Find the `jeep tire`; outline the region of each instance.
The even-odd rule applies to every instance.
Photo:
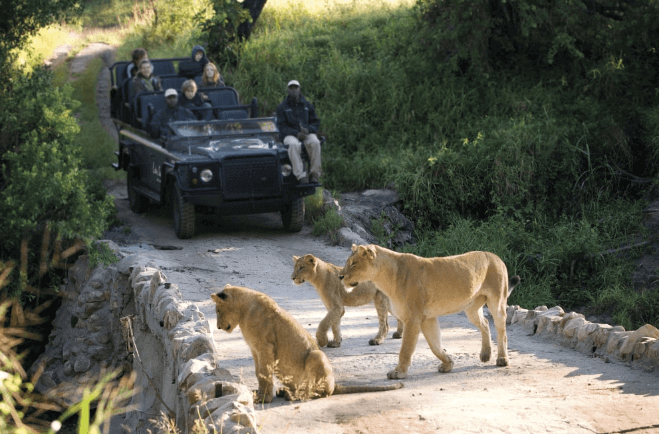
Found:
[[[299,232],[302,228],[304,224],[305,206],[303,198],[298,198],[291,202],[283,205],[281,213],[282,222],[285,230],[291,232]]]
[[[126,181],[129,206],[132,211],[136,213],[142,213],[146,211],[148,207],[149,203],[149,199],[134,189],[137,181],[137,176],[134,169],[128,169],[127,174]]]
[[[176,236],[181,239],[191,238],[194,234],[195,230],[195,204],[185,202],[179,187],[175,182],[172,193],[172,199],[173,219]]]

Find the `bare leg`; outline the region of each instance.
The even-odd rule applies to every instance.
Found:
[[[480,330],[482,338],[482,347],[480,356],[480,360],[484,363],[488,362],[491,357],[491,338],[488,320],[484,318],[483,313],[482,306],[478,307],[472,304],[465,309],[465,313],[470,322],[476,326]]]
[[[400,353],[399,356],[399,362],[396,368],[388,373],[387,376],[390,379],[402,379],[406,378],[408,369],[411,363],[411,359],[416,347],[420,330],[420,325],[419,320],[413,319],[405,323],[405,331],[403,335]]]
[[[449,355],[442,349],[441,340],[441,333],[439,323],[437,318],[428,318],[421,324],[421,328],[426,339],[433,353],[440,359],[442,363],[438,368],[439,372],[447,373],[451,371],[453,366],[453,362]],[[403,339],[404,340],[407,333],[407,323]]]

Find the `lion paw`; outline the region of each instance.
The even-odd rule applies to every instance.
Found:
[[[369,345],[381,345],[383,341],[383,339],[380,339],[374,338],[369,340]]]
[[[403,379],[407,378],[407,373],[405,372],[400,371],[397,369],[395,369],[387,373],[387,377],[390,379]]]
[[[438,371],[441,373],[447,373],[451,371],[453,367],[453,362],[449,362],[451,363],[441,363],[439,367],[438,366]]]
[[[397,339],[401,339],[402,337],[402,333],[400,333],[397,331],[393,333],[392,338]]]
[[[289,401],[293,401],[294,400],[292,395],[289,389],[284,387],[281,388],[276,391],[276,396],[279,397],[283,398]]]
[[[318,336],[318,335],[316,336],[317,342],[319,347],[324,347],[328,345],[328,340],[327,336]]]
[[[507,366],[509,365],[509,361],[508,357],[499,357],[498,359],[497,357],[496,365],[499,366]]]
[[[491,357],[491,351],[487,351],[489,352],[481,352],[480,357],[481,362],[485,363],[489,361]]]
[[[271,403],[271,402],[273,398],[271,394],[265,394],[261,391],[256,390],[258,391],[254,391],[254,402],[261,403]]]
[[[327,346],[330,348],[339,348],[341,345],[341,340],[334,340],[327,343]]]

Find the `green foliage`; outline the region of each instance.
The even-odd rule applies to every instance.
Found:
[[[171,44],[183,35],[199,37],[200,23],[212,16],[212,8],[209,0],[155,0],[140,11],[141,23],[135,28],[143,39],[142,46],[148,50],[153,47],[165,44]],[[170,54],[162,57],[175,57]],[[155,58],[151,52],[150,57]]]
[[[102,264],[105,268],[109,265],[119,262],[120,259],[115,253],[112,249],[110,249],[106,243],[98,242],[88,247],[89,263],[89,267],[92,269]]]
[[[324,214],[323,205],[323,188],[317,188],[313,195],[304,197],[305,207],[305,220],[307,224],[312,223],[322,216]]]
[[[315,220],[312,232],[313,236],[318,236],[325,235],[329,236],[332,241],[337,242],[338,238],[337,234],[339,229],[343,226],[343,219],[334,209],[330,209],[323,215],[316,220]]]
[[[70,87],[57,88],[51,85],[51,74],[39,68],[33,74],[17,77],[12,93],[7,95],[0,116],[2,129],[2,194],[0,198],[0,223],[4,229],[0,238],[4,256],[16,251],[21,239],[41,231],[46,222],[50,222],[52,230],[65,238],[98,236],[105,228],[107,218],[113,208],[111,199],[92,191],[90,187],[92,183],[87,172],[80,170],[80,151],[73,143],[79,128],[72,113],[78,104],[72,100]]]
[[[241,3],[230,0],[211,0],[213,13],[209,15],[211,16],[198,14],[194,20],[201,22],[202,40],[205,44],[208,56],[217,59],[222,59],[222,64],[232,64],[236,61],[239,48],[238,31],[239,25],[244,22],[251,22],[251,17],[248,10],[242,7]]]
[[[0,28],[3,29],[0,39],[0,90],[8,85],[11,75],[11,65],[16,54],[15,50],[23,47],[30,36],[34,36],[41,29],[53,23],[57,23],[64,18],[69,17],[79,11],[80,5],[76,0],[61,0],[54,2],[50,0],[7,0],[2,3],[3,12],[0,16]]]
[[[120,379],[121,370],[117,370],[106,374],[100,378],[91,389],[86,386],[83,390],[83,397],[81,401],[68,408],[58,419],[60,423],[74,415],[79,415],[78,434],[101,434],[101,430],[114,415],[124,413],[132,409],[125,405],[134,393],[134,377],[127,376]],[[56,430],[51,429],[48,434],[54,434]],[[92,419],[92,408],[96,408]]]

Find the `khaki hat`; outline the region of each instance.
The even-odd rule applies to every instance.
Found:
[[[289,86],[295,85],[299,87],[300,85],[300,83],[296,80],[292,80],[288,83],[287,87],[291,87]]]
[[[178,96],[178,94],[176,90],[172,88],[170,88],[166,90],[164,95],[166,96],[164,97],[174,96]]]

